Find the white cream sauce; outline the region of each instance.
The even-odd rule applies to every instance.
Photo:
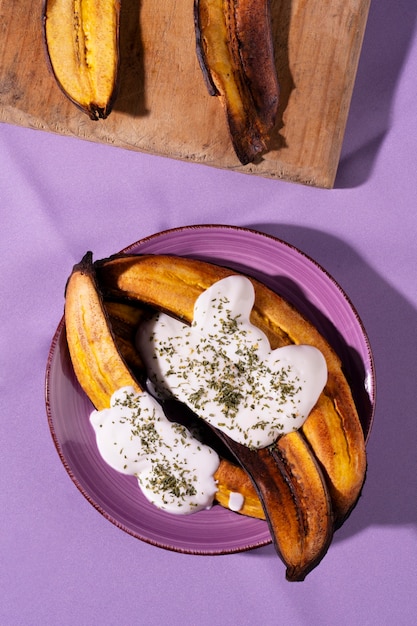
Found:
[[[231,510],[237,512],[241,510],[244,504],[244,497],[241,493],[237,492],[230,492],[229,496],[228,507]]]
[[[140,488],[148,500],[160,508],[171,513],[182,514],[192,513],[211,507],[217,488],[214,476],[219,464],[219,458],[216,452],[193,437],[183,426],[169,422],[158,402],[146,392],[138,394],[131,387],[124,387],[112,395],[111,408],[92,412],[90,421],[95,431],[98,449],[104,460],[114,469],[122,473],[137,477]]]
[[[146,365],[151,382],[162,395],[172,395],[192,408],[195,413],[239,443],[255,448],[266,447],[275,441],[278,436],[299,429],[308,417],[327,381],[327,366],[322,353],[311,345],[289,345],[272,351],[267,336],[249,321],[255,298],[253,285],[246,277],[235,275],[219,281],[202,293],[196,301],[192,325],[188,326],[165,314],[157,314],[140,328],[138,335],[138,348]]]

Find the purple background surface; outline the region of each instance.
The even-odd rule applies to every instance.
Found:
[[[6,125],[0,126],[1,301],[0,314],[0,462],[1,586],[0,623],[7,626],[47,624],[68,625],[164,624],[331,625],[411,625],[416,622],[417,410],[415,377],[417,369],[417,48],[415,0],[381,1],[372,4],[335,190],[321,190],[163,159]],[[332,274],[352,300],[365,325],[374,352],[377,378],[377,408],[369,446],[369,471],[363,494],[352,516],[338,532],[324,561],[301,583],[286,583],[283,566],[269,545],[247,553],[210,557],[178,554],[140,542],[104,519],[74,487],[56,453],[47,423],[44,398],[44,376],[50,342],[62,314],[64,285],[72,266],[90,248],[99,259],[143,237],[168,228],[203,223],[232,224],[253,228],[282,238],[312,256]]]

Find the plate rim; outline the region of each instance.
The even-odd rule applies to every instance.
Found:
[[[72,482],[91,505],[108,521],[131,536],[151,545],[170,551],[186,554],[208,556],[223,555],[244,552],[271,544],[271,536],[256,540],[249,544],[232,546],[225,548],[184,548],[148,537],[140,534],[118,520],[101,506],[81,483],[66,458],[56,432],[51,406],[51,374],[55,353],[66,326],[63,314],[54,333],[49,347],[45,373],[44,390],[46,413],[50,433],[60,460]],[[376,387],[374,357],[368,335],[359,313],[350,298],[335,278],[317,261],[294,245],[278,237],[247,227],[222,224],[193,224],[169,228],[144,237],[126,246],[116,254],[131,254],[135,249],[159,239],[172,235],[195,231],[218,231],[231,232],[263,238],[271,242],[285,247],[312,265],[330,281],[345,301],[356,319],[366,351],[371,379],[370,387],[366,390],[369,396],[371,409],[364,440],[368,443],[373,424],[375,413]]]

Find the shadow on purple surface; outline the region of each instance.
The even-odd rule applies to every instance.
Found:
[[[379,150],[390,127],[391,111],[396,89],[408,51],[412,41],[417,19],[417,3],[413,0],[399,0],[395,3],[388,0],[380,0],[371,3],[369,15],[348,119],[339,167],[334,188],[350,188],[362,185],[369,177]]]
[[[368,469],[366,482],[358,505],[347,522],[335,535],[335,540],[341,540],[370,526],[393,525],[408,525],[417,523],[417,512],[415,496],[415,476],[417,429],[414,374],[417,370],[417,351],[414,346],[417,335],[417,312],[410,303],[358,255],[348,244],[333,236],[313,229],[290,225],[250,224],[249,227],[279,238],[295,246],[313,258],[327,270],[346,292],[360,315],[370,340],[375,362],[377,395],[376,412],[368,447]]]

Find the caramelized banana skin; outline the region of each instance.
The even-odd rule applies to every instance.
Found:
[[[253,161],[267,149],[269,136],[274,126],[278,108],[279,88],[274,59],[274,49],[271,29],[270,0],[194,0],[194,18],[197,56],[209,94],[220,98],[224,108],[234,150],[241,163],[245,165]]]
[[[121,5],[120,0],[44,0],[43,15],[43,30],[46,55],[49,66],[58,86],[67,98],[78,108],[89,116],[91,120],[105,119],[111,112],[118,92],[120,15]]]

